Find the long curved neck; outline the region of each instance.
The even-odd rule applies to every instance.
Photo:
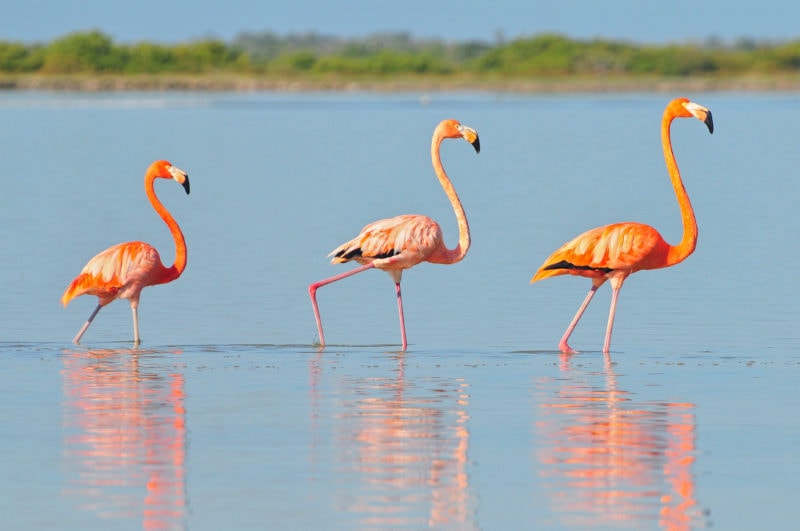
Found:
[[[698,236],[698,227],[691,203],[681,178],[673,150],[670,135],[670,126],[674,118],[669,112],[665,112],[662,122],[661,132],[664,155],[669,176],[674,189],[681,213],[683,228],[683,234],[680,242],[676,245],[669,247],[667,258],[667,265],[677,264],[689,256],[695,249]]]
[[[431,154],[433,166],[440,183],[452,205],[457,221],[459,233],[459,241],[457,246],[453,249],[447,249],[438,256],[432,257],[431,262],[437,263],[450,264],[458,262],[464,258],[471,244],[470,232],[468,223],[464,209],[456,192],[442,165],[440,153],[440,149],[443,137],[437,134],[433,136],[431,147]]]
[[[155,193],[154,187],[155,175],[147,175],[145,179],[145,186],[146,194],[156,212],[167,225],[174,240],[176,248],[176,253],[174,265],[166,269],[166,277],[162,282],[168,282],[179,277],[185,269],[187,260],[187,250],[184,237],[176,221],[160,201]]]

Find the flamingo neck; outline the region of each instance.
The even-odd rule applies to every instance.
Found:
[[[187,250],[184,237],[176,221],[160,201],[156,195],[154,188],[155,175],[148,175],[145,180],[145,186],[146,194],[153,207],[156,212],[167,225],[174,240],[176,248],[176,254],[173,266],[167,268],[163,282],[169,282],[179,277],[185,269],[187,260]]]
[[[674,189],[681,213],[683,232],[681,240],[677,245],[669,246],[667,257],[667,265],[677,264],[689,256],[695,249],[698,237],[698,228],[694,212],[688,195],[682,180],[672,147],[670,131],[671,124],[675,116],[669,112],[665,112],[662,122],[661,132],[664,155],[669,176]]]
[[[440,183],[452,205],[457,221],[459,233],[459,241],[457,246],[453,249],[444,249],[441,253],[437,253],[429,261],[436,263],[449,264],[455,263],[461,261],[465,256],[471,244],[470,232],[466,214],[452,183],[446,173],[441,162],[440,149],[444,137],[438,134],[433,137],[431,148],[431,154],[434,170]]]

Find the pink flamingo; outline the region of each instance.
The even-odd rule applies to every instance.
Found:
[[[432,163],[438,179],[453,207],[457,219],[459,231],[459,244],[452,250],[445,246],[441,228],[437,222],[423,215],[403,215],[374,222],[364,227],[358,236],[332,251],[328,256],[333,256],[332,263],[341,263],[353,260],[362,265],[358,268],[311,284],[308,288],[315,316],[321,347],[325,343],[316,294],[318,288],[372,268],[384,270],[390,274],[395,283],[403,350],[407,350],[407,339],[403,311],[400,284],[403,270],[410,268],[424,261],[441,264],[453,264],[462,260],[470,247],[470,234],[465,212],[452,184],[445,172],[440,157],[440,145],[445,138],[463,138],[473,146],[476,152],[480,151],[479,137],[475,130],[452,119],[441,121],[434,130],[431,146]]]
[[[135,346],[140,343],[138,321],[138,306],[140,293],[144,287],[171,282],[179,277],[186,267],[187,249],[183,235],[177,223],[156,196],[154,188],[155,178],[173,179],[184,187],[187,195],[190,190],[188,175],[182,170],[162,159],[151,164],[146,173],[144,182],[146,194],[155,210],[167,225],[174,239],[176,247],[176,256],[174,265],[168,268],[162,264],[158,251],[152,246],[144,242],[137,241],[118,244],[103,251],[91,259],[68,287],[61,298],[61,302],[65,307],[73,298],[86,294],[97,296],[100,302],[72,341],[77,344],[101,308],[116,299],[128,299],[132,310]]]
[[[566,243],[547,258],[532,278],[531,283],[554,276],[568,274],[591,278],[592,286],[560,341],[559,348],[564,353],[576,352],[568,345],[568,340],[586,308],[599,287],[609,279],[612,287],[612,297],[603,349],[604,354],[609,352],[612,331],[618,295],[625,279],[634,272],[668,267],[684,261],[695,250],[698,234],[698,229],[693,209],[682,181],[672,147],[669,129],[674,118],[694,117],[705,123],[710,133],[714,133],[711,111],[685,98],[673,99],[666,107],[661,121],[661,139],[667,168],[678,202],[683,223],[683,235],[681,241],[675,246],[668,244],[655,228],[644,224],[632,222],[617,223],[589,230]]]

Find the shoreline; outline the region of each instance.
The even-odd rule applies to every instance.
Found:
[[[348,77],[279,77],[211,74],[207,75],[168,75],[136,76],[75,74],[77,75],[0,75],[0,91],[67,91],[90,92],[142,91],[277,92],[431,92],[464,91],[517,93],[521,94],[643,92],[785,92],[800,91],[800,75],[723,78],[597,77],[558,77],[533,79],[518,77],[513,78],[441,77],[430,76],[385,78]]]

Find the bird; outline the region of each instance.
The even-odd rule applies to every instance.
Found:
[[[400,284],[403,271],[425,261],[438,264],[453,264],[463,260],[471,244],[469,227],[465,212],[456,192],[442,165],[440,154],[441,143],[445,139],[462,138],[472,145],[476,153],[480,153],[480,141],[476,130],[453,119],[446,119],[439,123],[432,134],[431,155],[434,171],[455,212],[459,233],[459,242],[453,250],[446,247],[440,224],[425,215],[402,215],[376,221],[365,226],[356,237],[333,250],[329,255],[332,264],[354,261],[362,265],[357,268],[311,284],[308,289],[317,325],[320,346],[324,348],[325,342],[316,293],[318,288],[373,268],[385,270],[394,281],[397,300],[403,352],[408,346],[404,317]]]
[[[592,229],[567,242],[549,256],[531,279],[531,283],[558,275],[574,275],[591,278],[592,286],[559,343],[559,350],[564,353],[576,353],[568,344],[570,336],[598,288],[610,280],[612,295],[603,349],[603,353],[609,353],[613,325],[619,292],[627,277],[637,271],[665,268],[680,263],[695,251],[698,235],[698,228],[694,212],[680,174],[672,147],[670,128],[674,119],[694,117],[705,123],[710,134],[714,129],[712,115],[709,109],[682,97],[671,100],[666,106],[661,123],[661,138],[667,170],[678,201],[683,225],[683,236],[677,245],[669,245],[656,229],[646,224],[631,222],[616,223]]]
[[[128,299],[132,312],[134,336],[134,345],[140,345],[138,318],[138,309],[140,294],[144,287],[171,282],[179,277],[185,269],[187,261],[187,248],[183,234],[177,223],[155,194],[154,185],[155,179],[173,179],[183,187],[188,196],[190,189],[188,174],[165,160],[157,160],[150,165],[145,174],[144,185],[146,194],[155,211],[167,225],[175,241],[176,253],[174,264],[170,267],[164,266],[157,250],[148,243],[136,241],[117,244],[99,253],[90,260],[66,289],[60,301],[66,307],[71,300],[82,295],[93,295],[98,297],[99,303],[73,339],[73,343],[78,344],[100,309],[116,299]]]

